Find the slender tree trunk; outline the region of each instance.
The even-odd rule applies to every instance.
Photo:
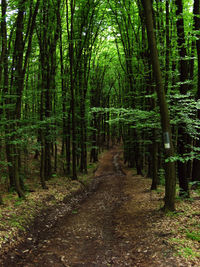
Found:
[[[176,0],[175,2],[177,9],[176,13],[177,17],[177,21],[176,21],[178,40],[177,39],[180,59],[179,61],[180,75],[180,83],[181,81],[180,89],[180,93],[182,94],[186,94],[188,90],[188,85],[185,80],[187,80],[189,75],[188,70],[188,62],[186,59],[187,54],[186,47],[185,35],[184,30],[183,9],[183,5],[182,0]],[[187,163],[182,162],[178,160],[178,175],[180,191],[179,194],[183,197],[189,197],[189,190],[187,173]],[[187,151],[186,147],[188,138],[187,132],[186,134],[185,129],[185,124],[183,123],[179,125],[178,134],[178,140],[177,149],[180,156],[184,155]]]
[[[68,116],[67,113],[66,105],[67,101],[67,91],[66,80],[64,77],[68,76],[67,75],[67,72],[66,74],[64,69],[63,54],[63,50],[62,31],[60,18],[59,16],[60,32],[60,55],[61,71],[62,91],[62,102],[63,122],[63,128],[62,147],[62,155],[63,153],[63,156],[65,151],[66,165],[66,170],[64,166],[64,170],[65,174],[70,174],[70,167],[71,163],[70,162],[71,158],[70,145],[70,120],[71,122],[70,113],[70,108],[68,111]]]
[[[45,170],[45,145],[44,134],[43,129],[39,129],[39,136],[41,147],[41,151],[40,168],[40,181],[43,189],[48,189],[47,185],[46,187]],[[44,109],[44,91],[42,87],[41,89],[41,94],[40,111],[40,121],[43,121]]]
[[[169,10],[169,0],[166,0],[166,10],[165,8],[166,14],[166,47],[165,64],[165,92],[166,94],[168,90],[169,76],[169,64],[170,48],[170,42],[169,29],[170,25]]]
[[[1,194],[0,197],[0,205],[3,205],[3,200]]]
[[[20,153],[20,147],[18,142],[16,142],[19,138],[17,134],[17,130],[20,124],[19,123],[21,116],[21,110],[22,94],[24,86],[24,72],[23,68],[24,48],[24,42],[23,37],[24,25],[23,20],[24,22],[25,0],[21,0],[19,4],[18,9],[18,13],[16,21],[16,35],[13,56],[13,67],[11,80],[13,80],[12,87],[12,93],[16,94],[15,104],[14,102],[15,107],[11,114],[11,118],[13,119],[12,127],[12,131],[15,133],[12,138],[13,143],[12,146],[12,150],[13,154],[11,158],[12,158],[12,166],[14,170],[13,172],[15,188],[17,192],[19,197],[26,198],[22,188],[23,184],[22,179],[20,182],[20,160],[21,162]]]
[[[96,112],[93,113],[92,126],[93,130],[92,131],[92,147],[90,157],[90,161],[93,162],[97,162],[98,160],[97,142],[97,133],[96,135],[97,129],[97,116]]]
[[[195,31],[200,31],[200,17],[199,19],[200,13],[200,0],[194,0],[194,12],[193,10],[194,15],[194,19]],[[197,100],[199,100],[200,98],[200,34],[197,34],[198,39],[196,42],[197,53],[198,65],[198,77],[197,94]],[[193,163],[192,178],[193,181],[200,181],[200,160],[196,159],[195,159]],[[197,115],[198,119],[200,119],[200,110],[198,110]],[[200,142],[198,140],[196,143],[196,144],[198,147]]]
[[[67,125],[67,129],[65,142],[66,144],[66,161],[67,167],[66,165],[67,174],[70,174],[71,170],[71,134],[70,136],[71,128],[71,119],[70,110],[68,114]]]
[[[153,132],[153,137],[152,158],[152,179],[151,190],[155,190],[157,189],[158,181],[158,147],[157,136],[156,129],[154,129]]]
[[[106,126],[107,130],[106,129],[107,136],[106,140],[107,144],[106,147],[109,151],[110,145],[110,127],[109,123],[106,123],[107,128]],[[109,121],[110,115],[109,111],[107,111],[106,114],[106,120]],[[109,104],[109,99],[108,101],[108,106]],[[109,106],[108,107],[109,109]]]
[[[69,36],[70,38],[69,50],[70,68],[70,82],[71,98],[71,102],[72,122],[72,179],[76,180],[77,178],[77,169],[76,165],[77,161],[76,132],[76,120],[75,101],[75,91],[74,70],[74,18],[75,4],[74,0],[71,0],[70,6],[71,8],[71,27]]]

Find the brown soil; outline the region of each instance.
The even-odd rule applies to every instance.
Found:
[[[67,203],[53,211],[49,210],[39,216],[27,236],[25,241],[12,250],[4,254],[0,260],[1,266],[9,267],[20,266],[33,267],[31,266],[61,267],[66,266],[73,267],[86,266],[90,267],[95,266],[101,267],[108,266],[135,266],[146,267],[155,266],[159,267],[166,266],[190,266],[181,258],[174,256],[172,246],[171,248],[165,240],[170,237],[171,233],[155,227],[164,215],[156,208],[156,201],[148,189],[149,185],[147,179],[132,174],[132,172],[124,167],[120,159],[121,153],[118,149],[113,149],[105,154],[100,161],[99,167],[95,174],[94,185],[87,193],[81,194],[81,197],[75,198],[70,210]],[[55,220],[46,219],[53,216]],[[59,217],[60,212],[63,216]],[[61,209],[65,209],[64,213]]]

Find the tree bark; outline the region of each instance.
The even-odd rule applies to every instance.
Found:
[[[77,178],[77,165],[76,167],[77,159],[77,153],[76,134],[76,119],[75,100],[75,92],[74,68],[74,17],[75,5],[74,0],[71,0],[70,6],[71,8],[71,20],[70,39],[69,49],[70,67],[70,82],[71,98],[71,102],[72,122],[72,179],[76,180]]]
[[[17,193],[20,198],[25,198],[25,195],[23,191],[23,182],[20,178],[20,163],[21,159],[20,154],[20,149],[19,138],[17,132],[19,126],[19,122],[21,117],[21,106],[22,94],[24,86],[24,73],[23,69],[24,47],[25,44],[23,39],[24,27],[25,0],[20,0],[18,7],[18,12],[16,20],[16,34],[14,46],[13,57],[12,67],[11,86],[11,94],[13,94],[17,97],[13,100],[14,108],[10,114],[10,117],[13,121],[11,125],[12,130],[14,134],[11,139],[12,144],[11,145],[11,149],[8,151],[14,153],[10,157],[13,170],[14,186]]]
[[[157,94],[160,108],[161,119],[162,133],[166,136],[166,140],[164,140],[165,148],[165,158],[170,157],[174,155],[174,151],[172,141],[169,113],[167,104],[165,94],[160,67],[156,42],[153,26],[152,5],[151,0],[141,0],[144,8],[146,20],[146,24],[148,39],[149,47],[150,51],[153,70],[157,90]],[[175,186],[176,182],[175,173],[175,163],[170,161],[165,163],[165,176],[166,180],[165,185],[165,200],[164,211],[175,211]]]
[[[195,31],[199,31],[200,29],[200,17],[199,19],[200,11],[200,0],[194,0],[194,6],[193,10],[194,16],[194,27]],[[196,40],[197,57],[198,63],[198,77],[197,92],[196,97],[198,101],[200,98],[200,34],[197,34],[198,40]],[[200,160],[196,159],[195,159],[193,163],[192,178],[193,181],[200,181]],[[198,119],[200,119],[200,110],[198,110],[197,115]],[[199,146],[200,142],[198,140],[195,144]]]
[[[8,64],[8,57],[7,36],[7,29],[6,18],[7,4],[6,0],[2,0],[2,6],[1,4],[2,14],[1,26],[2,38],[2,61],[3,81],[2,98],[2,102],[7,106],[10,102],[9,98],[4,96],[8,95],[9,85]],[[10,140],[9,133],[10,135],[10,129],[9,125],[5,125],[5,136],[6,156],[8,164],[8,170],[10,183],[10,187],[14,189],[14,177],[12,163],[12,159],[11,154],[12,156]],[[10,109],[6,107],[5,113],[7,121],[8,120],[10,120]],[[3,109],[1,109],[1,114],[3,113]]]
[[[188,67],[188,62],[186,59],[187,54],[184,28],[183,9],[183,5],[182,0],[176,0],[175,3],[177,8],[176,12],[177,18],[176,24],[177,28],[177,33],[178,37],[177,41],[178,45],[178,49],[180,58],[179,62],[180,76],[180,83],[181,81],[180,89],[180,93],[182,94],[186,94],[188,90],[188,85],[186,82],[189,76]],[[189,197],[189,190],[187,173],[187,163],[179,161],[178,160],[177,166],[178,164],[178,173],[179,185],[180,189],[179,193],[181,197]],[[181,123],[179,126],[178,131],[178,140],[177,147],[178,153],[180,156],[184,155],[187,151],[186,147],[188,138],[187,132],[186,134],[185,129],[185,123]]]
[[[170,25],[169,10],[169,0],[166,0],[166,9],[165,7],[166,15],[166,47],[165,64],[165,92],[166,94],[168,90],[169,76],[169,67],[170,51],[170,36],[169,31],[170,27],[169,23]]]

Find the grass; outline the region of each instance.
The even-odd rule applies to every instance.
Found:
[[[200,258],[200,253],[197,252],[192,249],[193,248],[187,247],[179,247],[178,255],[179,253],[179,255],[184,257],[187,258],[191,259]]]
[[[176,212],[169,212],[163,217],[163,221],[158,223],[158,227],[164,231],[164,229],[172,234],[171,238],[166,238],[165,241],[172,249],[174,247],[175,255],[183,257],[187,262],[189,266],[200,266],[200,222],[200,190],[198,189],[190,190],[190,199],[184,199],[176,197]],[[157,190],[154,194],[153,198],[157,198],[159,200],[158,205],[163,205],[163,200],[161,204],[161,201],[164,196],[164,186],[160,185]],[[178,186],[176,193],[178,197],[178,188]]]
[[[194,240],[200,242],[200,231],[198,232],[193,231],[191,232],[187,231],[186,236],[188,238],[192,240]]]
[[[199,265],[195,262],[199,262],[200,254],[199,250],[200,234],[199,214],[200,201],[196,197],[196,192],[190,192],[193,196],[193,202],[186,200],[181,200],[183,201],[178,200],[176,204],[177,211],[182,211],[178,212],[169,214],[171,220],[169,228],[174,229],[174,237],[167,241],[178,251],[178,255],[182,256],[188,260],[192,260],[195,264],[194,267]]]

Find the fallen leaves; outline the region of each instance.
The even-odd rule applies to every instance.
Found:
[[[195,198],[195,192],[192,192],[193,201],[177,201],[176,206],[177,212],[165,215],[159,210],[163,206],[164,188],[160,187],[158,191],[150,191],[151,180],[137,175],[132,175],[132,171],[127,169],[127,177],[124,188],[125,195],[128,195],[127,201],[125,201],[120,210],[116,215],[118,223],[116,227],[117,235],[126,238],[130,238],[136,249],[132,253],[138,253],[142,257],[146,254],[153,259],[155,258],[155,262],[159,260],[161,264],[160,266],[166,266],[161,262],[165,262],[167,267],[170,262],[176,262],[177,266],[200,266],[200,244],[199,240],[200,228],[199,220],[200,202],[199,198]]]
[[[5,205],[0,206],[0,244],[1,254],[5,250],[12,247],[18,243],[23,237],[25,233],[27,226],[32,222],[36,215],[40,213],[44,208],[51,207],[63,202],[65,198],[69,199],[78,192],[80,192],[80,189],[84,186],[78,181],[72,181],[71,179],[64,177],[55,177],[48,181],[47,180],[48,191],[41,188],[38,188],[38,184],[36,184],[37,190],[33,190],[33,192],[27,194],[25,202],[19,199],[16,193],[8,193],[4,195],[4,199]],[[90,170],[88,176],[84,178],[85,182],[89,182],[86,180],[91,180],[93,176],[93,168],[97,168],[95,164]],[[31,184],[31,187],[34,188],[34,184]],[[50,225],[45,226],[50,228]]]

